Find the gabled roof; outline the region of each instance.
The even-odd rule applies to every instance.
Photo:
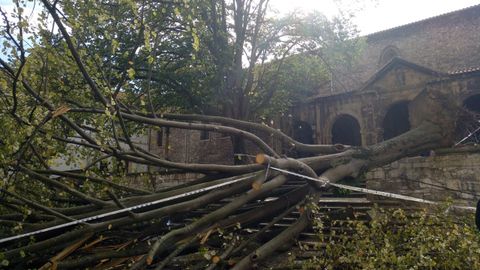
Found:
[[[389,46],[395,46],[399,51],[399,55],[405,59],[411,59],[420,65],[446,74],[471,73],[475,67],[480,67],[480,54],[476,53],[480,50],[480,35],[476,34],[480,26],[480,4],[466,8],[385,30],[365,36],[366,45],[356,62],[344,68],[340,67],[332,72],[335,80],[332,86],[319,87],[317,98],[326,96],[330,96],[361,89],[365,82],[372,78],[372,74],[378,73],[378,63],[384,49]]]
[[[386,64],[381,68],[365,82],[355,91],[362,91],[383,77],[391,70],[395,67],[400,66],[405,66],[415,70],[421,73],[438,77],[447,75],[447,74],[422,66],[406,60],[398,57],[394,57]]]

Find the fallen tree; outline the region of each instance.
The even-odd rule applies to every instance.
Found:
[[[250,269],[290,241],[311,224],[311,207],[329,186],[311,180],[300,185],[286,185],[295,177],[270,170],[270,165],[333,183],[350,176],[356,177],[372,168],[384,165],[404,157],[451,144],[457,108],[447,102],[449,98],[436,93],[424,93],[413,102],[412,109],[422,113],[407,133],[375,145],[359,147],[340,145],[309,145],[298,142],[276,129],[264,125],[216,116],[146,113],[126,105],[118,93],[99,83],[97,76],[91,75],[55,8],[47,1],[42,1],[59,30],[73,62],[87,86],[69,90],[88,98],[81,100],[70,100],[39,83],[38,78],[21,75],[27,62],[25,57],[11,63],[1,58],[3,88],[1,92],[5,108],[1,116],[7,130],[2,146],[2,177],[6,180],[2,190],[0,225],[3,238],[12,236],[12,240],[1,242],[3,264],[18,268],[75,269],[95,266],[101,268],[118,267],[136,269],[152,268],[161,269],[182,260],[187,262],[201,251],[209,259],[196,266],[213,268],[226,266],[236,269]],[[144,130],[165,127],[218,132],[250,141],[259,148],[256,162],[241,165],[193,164],[169,161],[136,145],[132,138]],[[157,191],[122,185],[123,170],[114,169],[96,170],[97,165],[105,160],[119,167],[127,162],[147,165],[151,168],[166,168],[181,172],[197,172],[206,175],[187,185]],[[300,216],[291,226],[272,235],[259,246],[251,245],[252,240],[245,238],[243,227],[260,222],[274,223],[276,219],[293,211],[300,211]],[[69,147],[74,147],[74,152],[93,157],[84,168],[76,172],[53,169],[49,162],[60,152],[66,160]],[[313,154],[307,158],[292,159],[274,149],[260,138],[257,134],[267,134],[283,143],[285,149],[292,149]],[[23,46],[20,42],[16,49],[25,54]],[[265,231],[260,231],[256,238],[261,238]],[[47,73],[40,80],[48,80]],[[14,237],[26,233],[25,237]]]
[[[46,120],[60,122],[80,135],[83,141],[70,140],[66,137],[51,138],[65,144],[74,144],[117,160],[130,161],[156,167],[176,169],[180,171],[201,172],[209,176],[190,185],[157,192],[126,187],[85,171],[75,173],[53,170],[47,165],[41,168],[41,162],[31,162],[42,157],[35,154],[35,145],[29,145],[30,137],[22,144],[31,146],[23,151],[21,156],[9,164],[3,164],[7,176],[19,178],[12,184],[14,188],[4,190],[2,203],[6,213],[0,218],[5,232],[21,233],[48,228],[56,225],[106,213],[183,194],[234,180],[240,181],[206,192],[202,192],[157,204],[127,211],[93,221],[38,234],[33,239],[25,238],[3,243],[4,257],[9,264],[28,267],[37,266],[68,268],[76,268],[97,265],[122,265],[126,261],[132,263],[132,269],[143,269],[147,264],[161,270],[178,255],[196,251],[202,243],[218,249],[218,255],[212,256],[211,263],[230,262],[234,269],[249,269],[296,236],[310,224],[309,204],[318,199],[325,187],[315,182],[292,188],[282,188],[292,177],[271,171],[265,172],[265,166],[274,166],[331,182],[335,182],[349,176],[357,176],[371,168],[383,165],[403,157],[446,145],[449,141],[452,109],[440,116],[433,108],[441,109],[437,100],[430,100],[430,114],[414,129],[397,137],[379,144],[366,147],[304,145],[296,142],[281,132],[262,126],[257,130],[258,125],[219,117],[170,115],[165,118],[141,115],[107,103],[106,108],[112,111],[112,124],[121,130],[109,140],[114,144],[103,145],[98,143],[95,137],[71,117],[78,113],[101,114],[101,109],[70,108],[63,113],[49,100],[39,94],[31,87],[25,78],[20,82],[28,95],[49,111]],[[238,165],[186,164],[167,161],[154,154],[141,149],[132,142],[126,126],[132,122],[148,126],[170,127],[213,131],[239,136],[256,144],[262,154],[257,155],[255,164]],[[272,220],[286,210],[292,211],[291,204],[302,210],[302,214],[297,221],[258,248],[243,244],[247,239],[242,239],[240,230],[236,225],[244,226],[263,220]],[[308,150],[316,155],[307,158],[293,159],[283,157],[251,132],[246,132],[244,128],[258,132],[270,132],[294,147],[298,144],[303,151]],[[39,200],[36,190],[29,189],[28,185],[43,186],[56,192],[66,193],[63,197],[69,202],[55,202],[50,199]],[[87,192],[71,182],[83,183],[87,180],[95,182],[97,193]],[[166,226],[165,218],[176,219],[183,224],[177,228]],[[7,74],[13,79],[15,73],[8,64],[0,60]],[[88,252],[94,247],[104,246],[104,251]],[[42,128],[39,124],[32,133],[40,134]],[[270,201],[264,199],[273,196],[278,199]],[[223,124],[209,124],[214,120]]]

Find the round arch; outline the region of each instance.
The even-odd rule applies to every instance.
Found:
[[[332,124],[331,132],[332,144],[343,144],[347,145],[360,146],[362,142],[359,123],[356,118],[350,115],[346,114],[341,114],[343,115],[338,116],[336,120]]]
[[[463,101],[463,107],[470,111],[474,113],[480,113],[480,94],[475,94],[470,96]]]
[[[308,122],[297,120],[293,122],[293,137],[296,141],[307,144],[312,144],[314,143],[313,136],[313,130],[311,126]]]
[[[474,94],[470,95],[463,99],[462,104],[464,109],[460,113],[456,124],[455,137],[455,142],[462,144],[476,144],[480,143],[480,132],[479,128],[480,112],[480,94]]]
[[[400,101],[393,104],[388,108],[382,123],[383,133],[383,139],[387,140],[409,131],[411,127],[409,117],[409,110],[408,108],[410,101],[403,100],[405,101]]]
[[[379,67],[382,67],[392,60],[393,58],[398,57],[400,56],[400,52],[398,48],[396,46],[390,45],[386,47],[385,47],[380,55],[379,61],[378,64]]]

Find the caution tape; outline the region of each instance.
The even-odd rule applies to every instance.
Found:
[[[399,194],[392,193],[370,189],[352,186],[341,184],[335,183],[331,183],[327,178],[323,177],[316,178],[305,175],[300,174],[286,170],[271,166],[269,168],[276,171],[306,179],[318,182],[325,186],[329,185],[347,190],[359,192],[369,194],[402,200],[434,205],[438,205],[441,203],[433,201]],[[476,211],[476,207],[464,206],[452,205],[451,208],[453,208],[471,211]]]
[[[43,233],[84,223],[95,220],[131,211],[169,201],[190,196],[208,191],[232,184],[251,178],[252,176],[248,176],[215,185],[208,187],[184,193],[161,199],[146,203],[124,208],[109,212],[69,222],[46,228],[35,231],[14,236],[0,239],[0,244],[3,243]]]
[[[180,194],[173,196],[142,204],[120,209],[113,211],[73,221],[35,231],[6,238],[0,239],[0,244],[3,243],[43,233],[84,223],[119,214],[173,200],[186,197],[208,191],[232,184],[251,178],[253,176],[247,176],[242,178],[236,179],[226,182],[208,187]],[[327,178],[323,177],[316,178],[271,166],[268,167],[268,168],[279,172],[318,182],[325,186],[329,185],[347,190],[391,198],[427,204],[438,205],[441,203],[432,201],[404,195],[364,188],[335,183],[331,183]],[[476,211],[475,207],[453,205],[449,207],[465,210]]]

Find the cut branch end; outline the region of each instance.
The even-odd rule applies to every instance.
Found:
[[[257,164],[265,164],[265,163],[267,160],[266,155],[262,153],[260,153],[256,155],[256,159],[255,159]]]

